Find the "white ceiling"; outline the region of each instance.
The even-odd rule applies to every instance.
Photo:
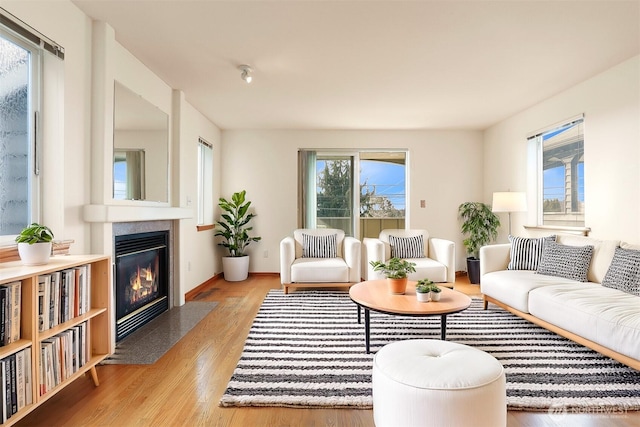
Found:
[[[113,26],[118,41],[172,87],[184,91],[187,101],[223,129],[483,129],[640,53],[640,1],[523,1],[443,1],[313,1],[123,0],[72,0],[86,14]],[[243,83],[236,66],[247,63],[255,69],[253,84]]]

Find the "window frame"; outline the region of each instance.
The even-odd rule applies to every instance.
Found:
[[[545,189],[544,184],[544,145],[545,139],[544,137],[564,129],[570,129],[578,125],[582,127],[581,140],[582,138],[581,156],[583,159],[585,154],[584,145],[585,134],[584,129],[584,114],[578,115],[546,127],[527,135],[527,139],[535,155],[535,180],[536,186],[535,190],[536,197],[535,201],[536,205],[536,228],[556,229],[560,230],[565,229],[585,229],[586,200],[583,204],[582,212],[578,211],[572,211],[567,213],[570,215],[575,215],[582,218],[582,221],[565,221],[568,222],[574,222],[570,225],[560,225],[549,223],[545,223],[544,202],[544,193]],[[572,181],[569,185],[569,192],[574,184]],[[582,193],[584,197],[585,188],[583,182],[583,189]],[[584,160],[583,161],[583,177],[584,175]],[[566,203],[564,196],[562,203]],[[565,185],[565,194],[568,189]],[[579,189],[580,184],[576,183]]]
[[[27,165],[28,192],[27,201],[28,205],[27,216],[24,226],[34,222],[41,222],[41,206],[41,172],[42,156],[41,119],[40,115],[43,86],[43,50],[28,39],[0,23],[0,37],[12,43],[29,52],[28,111],[27,125],[29,130],[27,154],[28,158]],[[0,235],[0,246],[13,244],[18,233],[9,235]]]
[[[214,218],[213,189],[213,156],[214,154],[213,145],[201,137],[198,137],[198,152],[197,159],[198,163],[197,202],[197,227],[198,231],[208,230],[214,228],[215,223]]]
[[[352,189],[352,195],[351,234],[345,230],[346,235],[362,236],[368,227],[361,226],[362,218],[360,207],[361,190],[360,186],[361,170],[361,156],[367,160],[367,153],[402,153],[404,162],[404,195],[405,199],[404,216],[401,220],[405,228],[409,222],[409,175],[409,150],[400,148],[388,149],[383,148],[373,149],[322,149],[300,148],[298,152],[298,172],[299,176],[298,201],[298,228],[311,228],[308,224],[317,225],[317,202],[316,198],[317,184],[317,173],[316,166],[318,159],[330,157],[342,157],[346,160],[350,159],[352,167],[351,183]],[[308,190],[313,187],[313,191]]]

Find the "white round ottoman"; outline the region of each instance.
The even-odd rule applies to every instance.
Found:
[[[372,383],[374,420],[376,427],[407,427],[412,426],[497,427],[506,425],[506,383],[503,367],[494,357],[483,351],[461,344],[438,340],[419,339],[395,342],[384,346],[374,356]]]

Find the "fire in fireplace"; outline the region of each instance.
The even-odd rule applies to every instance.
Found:
[[[157,231],[153,232],[121,235],[115,237],[115,261],[116,340],[118,341],[144,325],[168,309],[168,231]]]

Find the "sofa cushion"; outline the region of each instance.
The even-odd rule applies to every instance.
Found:
[[[402,237],[391,235],[389,235],[389,243],[391,247],[391,257],[406,259],[409,258],[423,258],[425,247],[423,237],[422,235],[407,237]]]
[[[555,241],[560,244],[574,246],[581,246],[590,245],[594,246],[593,255],[587,274],[588,280],[591,282],[601,283],[607,271],[615,252],[615,248],[620,246],[620,240],[600,240],[589,237],[572,235],[564,235],[558,234]]]
[[[608,287],[626,292],[640,297],[640,250],[625,249],[618,247],[616,250],[611,264],[602,282],[602,285]],[[638,303],[640,307],[640,299]]]
[[[556,236],[554,235],[540,238],[528,238],[509,235],[508,237],[511,244],[510,255],[510,260],[507,269],[512,270],[537,270],[543,250],[543,245],[546,240],[551,241],[555,241]]]
[[[529,294],[529,312],[533,315],[565,330],[640,361],[640,314],[638,297],[624,292],[602,286],[596,283],[577,283],[535,288]]]
[[[323,235],[311,235],[303,233],[302,235],[303,239],[302,245],[303,249],[302,258],[333,258],[337,257],[337,234]]]
[[[567,279],[554,276],[538,275],[535,271],[523,270],[500,270],[484,274],[481,279],[481,292],[486,295],[504,303],[525,313],[529,313],[528,303],[529,292],[534,289],[541,287],[572,283],[574,284],[578,282]]]
[[[297,258],[291,266],[291,281],[295,283],[326,283],[337,282],[335,283],[349,282],[349,268],[343,258],[324,258],[320,259],[304,258]]]
[[[543,253],[537,271],[538,274],[550,275],[584,282],[588,282],[587,272],[590,264],[594,249],[592,245],[582,246],[571,246],[563,245],[550,241],[545,241]]]
[[[430,258],[422,257],[420,258],[406,258],[407,261],[415,263],[415,272],[408,275],[409,280],[418,280],[427,278],[435,282],[447,282],[447,266],[438,261],[432,259]]]

